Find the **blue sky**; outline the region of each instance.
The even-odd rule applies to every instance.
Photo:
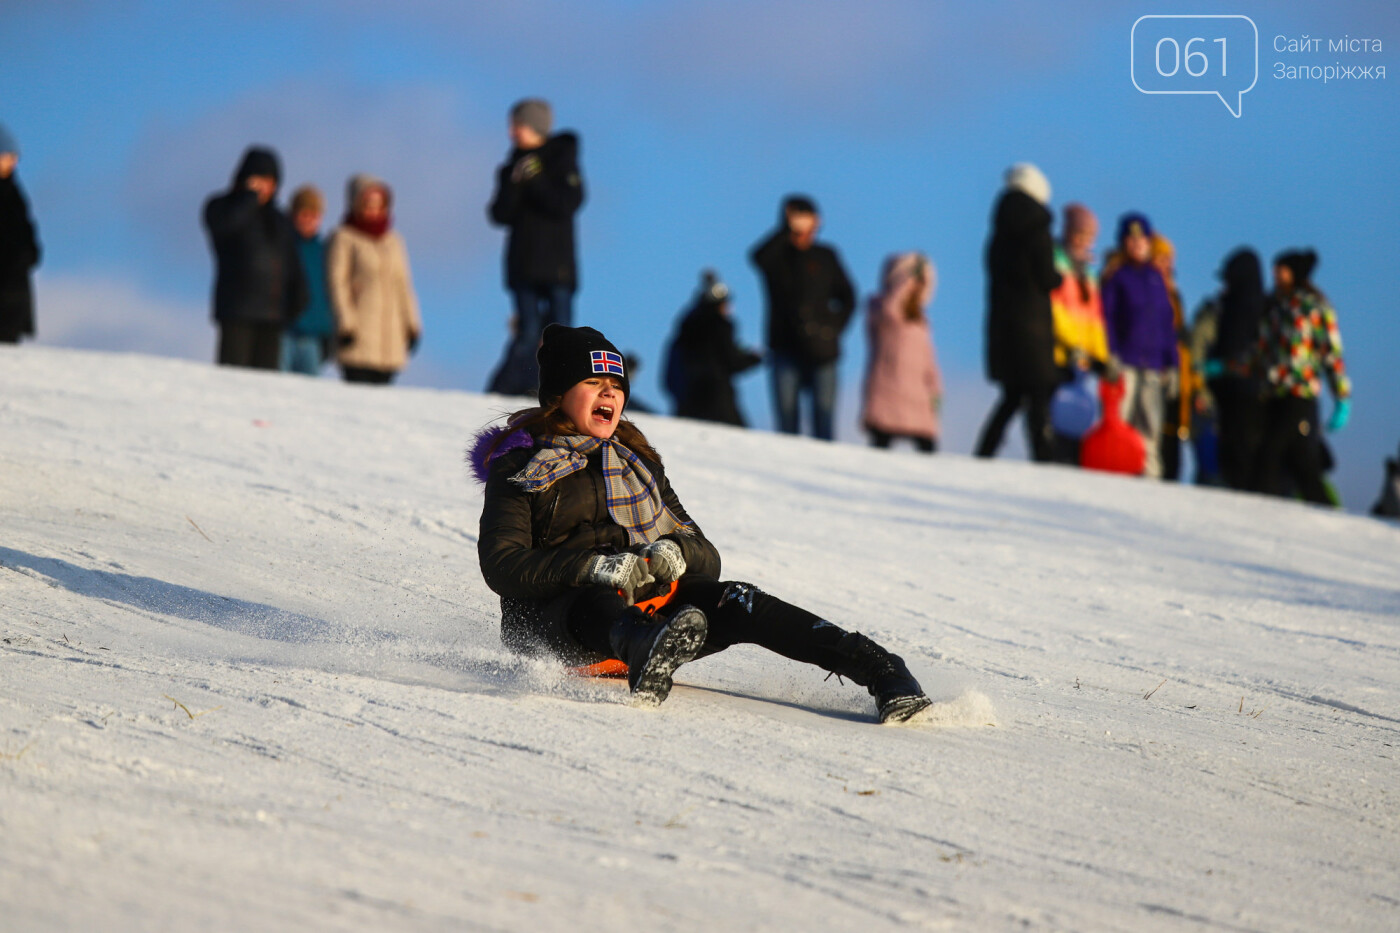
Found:
[[[579,220],[583,285],[575,313],[651,364],[636,379],[637,397],[657,404],[660,350],[702,267],[716,266],[732,285],[743,337],[758,341],[764,309],[745,251],[770,228],[785,192],[809,191],[823,207],[826,237],[840,249],[863,296],[871,291],[886,253],[921,248],[938,264],[940,285],[932,311],[939,354],[950,381],[944,446],[965,454],[994,395],[981,378],[984,278],[980,260],[991,206],[1008,163],[1033,160],[1051,179],[1055,207],[1079,199],[1100,214],[1105,250],[1117,215],[1143,209],[1178,246],[1180,286],[1192,309],[1215,287],[1214,274],[1226,252],[1248,243],[1267,259],[1288,246],[1313,245],[1323,257],[1316,279],[1337,304],[1356,396],[1352,425],[1335,439],[1339,482],[1350,507],[1368,507],[1379,486],[1381,460],[1400,442],[1400,337],[1395,266],[1400,253],[1400,105],[1400,13],[1390,2],[1198,3],[710,2],[466,3],[407,0],[393,3],[344,2],[85,2],[0,4],[0,118],[22,142],[21,168],[47,253],[37,281],[42,342],[211,358],[215,336],[207,317],[211,266],[197,214],[204,197],[225,185],[246,144],[268,142],[283,154],[287,183],[317,182],[338,214],[345,178],[360,170],[383,175],[397,190],[396,219],[408,242],[428,334],[403,382],[479,390],[503,346],[508,305],[500,280],[501,234],[484,219],[494,167],[506,152],[505,111],[520,96],[553,100],[559,125],[580,131],[589,199]],[[1260,74],[1237,120],[1212,96],[1144,96],[1128,77],[1132,23],[1145,13],[1244,13],[1258,25]],[[1391,66],[1388,78],[1326,82],[1272,78],[1274,65]],[[859,325],[849,331],[843,367],[843,435],[853,439],[864,346]],[[759,374],[740,382],[752,421],[769,424],[767,385]],[[1327,39],[1380,38],[1381,52],[1329,53]],[[1277,35],[1323,39],[1315,54],[1274,52]]]

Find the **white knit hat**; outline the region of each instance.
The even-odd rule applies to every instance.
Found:
[[[1004,181],[1007,188],[1020,190],[1048,208],[1051,196],[1051,187],[1048,180],[1038,167],[1030,163],[1016,163],[1006,170]]]

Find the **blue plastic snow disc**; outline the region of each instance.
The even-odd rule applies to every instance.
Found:
[[[1081,438],[1090,431],[1098,420],[1100,407],[1097,396],[1090,384],[1090,376],[1079,376],[1060,386],[1052,397],[1050,414],[1053,428],[1059,434],[1076,439]]]

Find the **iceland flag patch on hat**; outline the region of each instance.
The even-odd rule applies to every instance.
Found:
[[[623,359],[619,354],[604,350],[591,351],[592,373],[610,374],[620,376],[624,375]]]

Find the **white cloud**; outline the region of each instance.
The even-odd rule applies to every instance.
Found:
[[[211,323],[208,302],[190,302],[152,293],[134,281],[114,275],[39,275],[35,278],[38,343],[53,346],[145,353],[199,360],[213,360],[216,331]]]

